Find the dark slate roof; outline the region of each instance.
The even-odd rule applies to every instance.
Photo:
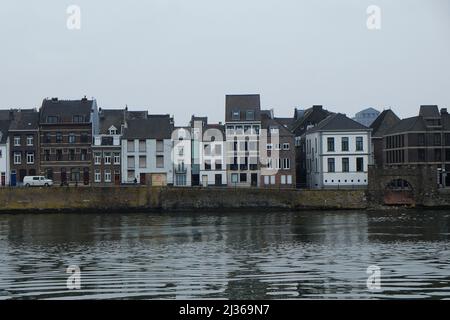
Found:
[[[121,127],[124,123],[125,115],[125,109],[101,109],[99,112],[99,133],[102,134],[108,134],[108,131],[113,125],[120,133]]]
[[[400,118],[391,110],[390,109],[388,110],[384,110],[377,118],[372,124],[370,127],[372,130],[372,137],[382,137],[387,131],[388,130],[399,122],[400,122]]]
[[[1,144],[5,144],[7,140],[8,136],[8,133],[10,125],[10,121],[8,120],[0,120],[0,142]]]
[[[419,116],[426,118],[440,118],[440,115],[439,110],[437,105],[423,105],[420,107]]]
[[[48,99],[44,99],[40,111],[40,123],[47,123],[47,116],[58,116],[58,123],[73,123],[73,117],[77,115],[83,116],[87,123],[91,121],[90,118],[91,111],[94,106],[94,100],[83,99],[79,100],[68,100]]]
[[[17,110],[13,112],[13,119],[10,126],[10,131],[21,130],[37,130],[39,126],[39,113],[38,111],[34,109],[30,109],[26,110],[22,109],[23,110]]]
[[[255,117],[255,121],[260,121],[261,119],[260,113],[261,115],[260,95],[257,94],[253,95],[227,95],[226,97],[225,118],[226,122],[238,121],[232,119],[232,115],[233,111],[240,111],[240,121],[245,121],[246,111],[254,111]]]
[[[9,110],[0,110],[0,121],[3,120],[10,120],[11,114],[11,110],[7,109]]]
[[[279,136],[293,136],[294,134],[280,122],[275,118],[275,119],[266,116],[262,116],[262,128],[267,130],[267,134],[270,136],[270,127],[274,126],[278,128],[279,130]]]
[[[399,121],[398,123],[391,127],[387,130],[386,131],[384,135],[389,135],[394,134],[401,133],[413,130],[414,131],[426,131],[426,125],[424,119],[420,116],[415,116],[417,117],[406,118]]]
[[[173,131],[174,127],[173,119],[168,115],[149,115],[147,119],[136,119],[127,121],[127,128],[124,129],[123,139],[170,139]]]
[[[337,113],[338,114],[333,114],[329,116],[323,120],[314,127],[307,131],[308,134],[319,131],[351,131],[370,130],[369,128],[347,117],[345,114]]]
[[[297,135],[301,135],[305,132],[308,125],[316,125],[327,117],[332,113],[325,109],[320,105],[314,105],[314,106],[303,111],[301,116],[296,120],[292,124],[289,129]],[[296,112],[297,116],[299,114]]]
[[[287,118],[275,117],[275,121],[276,120],[285,127],[288,128],[289,128],[293,125],[294,121],[294,118]]]

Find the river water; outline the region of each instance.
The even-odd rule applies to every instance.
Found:
[[[326,299],[419,298],[450,298],[450,211],[359,212],[355,211],[317,212],[262,212],[143,214],[34,214],[0,215],[0,299],[223,299]],[[67,268],[74,265],[80,268],[80,289],[70,290],[67,286]],[[368,266],[377,266],[380,273],[368,274]]]

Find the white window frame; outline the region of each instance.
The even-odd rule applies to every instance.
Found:
[[[101,182],[101,173],[99,169],[96,169],[94,173],[94,182],[99,183]]]
[[[121,156],[119,152],[116,152],[112,155],[114,155],[114,164],[118,165],[119,164],[121,163]]]
[[[14,156],[13,154],[14,160],[14,164],[21,164],[22,160],[21,162],[21,153],[19,152],[14,152]]]
[[[109,169],[105,169],[104,174],[104,181],[107,182],[111,182],[112,180],[111,170]]]
[[[95,152],[94,155],[94,164],[97,165],[101,165],[101,156],[102,158],[101,152]]]
[[[104,164],[106,165],[110,165],[111,163],[111,152],[105,152],[104,155]]]
[[[30,135],[28,136],[27,137],[27,146],[33,146],[34,144],[34,136]]]
[[[34,164],[34,152],[27,152],[26,157],[27,164]]]
[[[20,146],[21,144],[21,137],[19,136],[14,136],[14,146]]]

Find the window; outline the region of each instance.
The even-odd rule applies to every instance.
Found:
[[[109,128],[109,135],[117,135],[119,134],[117,129],[113,126]]]
[[[247,182],[247,173],[241,173],[240,176],[240,182]]]
[[[272,150],[273,149],[273,145],[271,144],[267,144],[267,150]]]
[[[205,160],[204,166],[205,164],[205,170],[211,170],[211,160]]]
[[[419,149],[418,152],[418,157],[419,161],[424,162],[422,161],[426,161],[426,156],[425,149]]]
[[[287,184],[292,184],[292,175],[287,175]]]
[[[211,154],[211,146],[209,144],[205,144],[204,147],[204,155],[206,156],[210,156]]]
[[[269,185],[270,181],[270,176],[264,176],[264,183],[265,185]]]
[[[134,156],[128,156],[127,161],[127,168],[131,168],[131,169],[135,168],[135,161]]]
[[[420,146],[424,146],[425,144],[425,134],[421,133],[419,134],[418,135],[418,145]]]
[[[237,110],[236,110],[232,112],[232,120],[240,120],[240,112]]]
[[[144,140],[139,140],[139,152],[146,152],[146,141]]]
[[[163,140],[157,140],[156,143],[156,152],[164,152],[164,144]]]
[[[231,175],[231,179],[232,183],[238,183],[238,174],[236,173],[234,173]]]
[[[51,143],[51,137],[50,133],[45,133],[44,136],[44,143]]]
[[[74,115],[73,118],[73,123],[83,123],[84,121],[84,117],[81,115]]]
[[[222,161],[220,160],[216,160],[215,163],[215,170],[222,170]]]
[[[365,158],[360,157],[356,158],[356,171],[359,172],[363,172],[364,170],[364,159]]]
[[[164,168],[164,156],[156,156],[156,167],[159,168]]]
[[[349,172],[349,158],[342,158],[342,172]]]
[[[56,135],[56,143],[62,143],[63,139],[62,134],[61,132],[57,132]]]
[[[34,142],[34,136],[30,135],[28,136],[27,137],[27,146],[33,146]]]
[[[342,151],[349,151],[349,138],[347,137],[342,137],[341,141],[341,145]]]
[[[120,164],[120,153],[116,152],[114,154],[114,164]]]
[[[19,152],[14,152],[14,164],[21,164],[21,153]]]
[[[105,165],[107,165],[111,164],[111,152],[105,152],[104,155],[104,161]]]
[[[94,173],[94,181],[97,183],[101,182],[101,174],[99,169],[96,169]]]
[[[283,175],[281,177],[281,184],[284,184],[282,185],[286,184],[286,177],[287,176]]]
[[[234,126],[229,125],[228,127],[227,125],[227,134],[230,135],[234,134]]]
[[[330,137],[328,138],[327,139],[327,151],[329,152],[333,152],[335,151],[334,142],[334,138]]]
[[[58,118],[55,116],[47,116],[47,123],[53,124],[51,123],[56,123],[58,122]]]
[[[240,135],[244,134],[243,133],[243,127],[239,125],[235,127],[235,134]]]
[[[69,159],[70,161],[74,161],[75,159],[75,151],[74,149],[70,149],[69,152]]]
[[[20,146],[21,144],[21,140],[20,136],[14,136],[14,146]]]
[[[363,137],[356,137],[356,151],[363,151]]]
[[[135,145],[134,140],[127,140],[127,152],[134,152],[135,150]]]
[[[216,143],[215,148],[214,152],[215,156],[219,156],[222,155],[222,146],[220,144],[217,144]]]
[[[283,158],[283,169],[287,170],[290,169],[290,160],[289,158],[285,158],[284,160]]]
[[[273,160],[272,158],[268,158],[267,161],[267,167],[268,169],[272,169],[273,167]]]
[[[250,120],[250,121],[255,119],[255,114],[253,110],[247,110],[246,113],[246,120]]]
[[[81,132],[80,138],[80,142],[83,143],[88,143],[89,139],[89,135],[87,133],[83,132],[82,134]]]
[[[288,143],[284,143],[283,146],[283,150],[290,150],[290,144]]]
[[[105,182],[111,182],[111,171],[110,169],[106,169],[104,174],[105,176]]]
[[[146,168],[147,166],[146,156],[139,156],[139,168]]]
[[[87,150],[85,149],[81,149],[81,161],[86,161],[87,159]]]
[[[57,149],[56,152],[56,160],[58,161],[62,161],[63,159],[62,149]]]
[[[271,126],[270,129],[270,133],[276,135],[279,133],[279,128],[276,126]]]
[[[34,152],[27,152],[27,164],[34,164]]]
[[[335,172],[335,159],[333,158],[328,158],[328,172]]]
[[[75,143],[76,139],[75,138],[75,134],[73,133],[69,133],[69,135],[68,142],[72,144]]]
[[[72,168],[74,169],[71,169],[71,174],[70,172],[71,181],[75,181],[76,182],[80,181],[80,170],[76,168]]]
[[[270,182],[273,186],[276,182],[276,176],[274,175],[272,176],[270,176]]]
[[[253,126],[253,130],[256,135],[259,135],[260,129],[260,127],[258,126]]]
[[[94,161],[95,165],[100,165],[101,163],[101,153],[99,152],[95,152],[94,155]]]

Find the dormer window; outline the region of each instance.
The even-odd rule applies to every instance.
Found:
[[[279,128],[276,126],[271,126],[270,129],[270,133],[273,134],[278,134],[279,132]]]
[[[246,112],[246,120],[251,121],[255,120],[255,114],[253,110],[249,110],[247,111]]]
[[[232,112],[232,120],[240,120],[240,111],[236,110]]]
[[[118,128],[116,128],[113,126],[111,126],[108,131],[109,133],[109,135],[118,135],[119,133],[117,129]]]
[[[58,121],[58,120],[57,116],[47,116],[47,123],[57,123]]]
[[[74,115],[73,118],[73,123],[83,123],[84,121],[84,117],[81,115]]]

